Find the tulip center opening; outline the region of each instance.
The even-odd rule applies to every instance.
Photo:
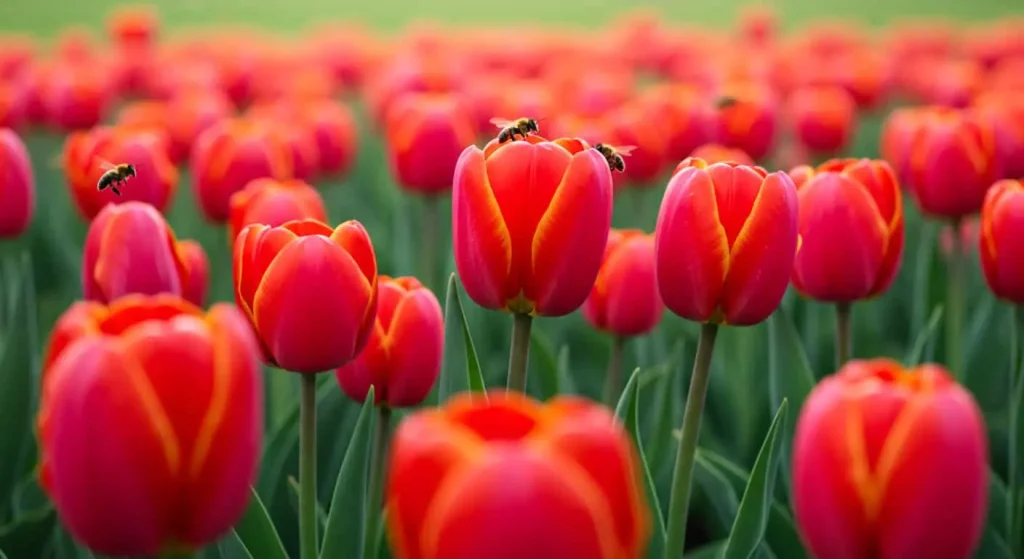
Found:
[[[492,406],[465,410],[455,417],[455,421],[473,432],[482,439],[489,442],[510,441],[520,441],[529,435],[537,425],[536,419],[528,415],[524,411],[504,406]]]

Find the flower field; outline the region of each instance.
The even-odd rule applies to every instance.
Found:
[[[899,20],[917,0],[883,6],[792,2],[779,8],[688,15],[677,6],[574,17],[556,2],[462,8],[448,0],[429,23],[384,3],[313,26],[296,6],[267,1],[236,19],[237,6],[183,1],[153,9],[61,1],[0,11],[0,559],[121,557],[235,559],[666,559],[692,558],[1024,559],[1024,91],[1024,21],[996,1],[932,8],[963,22]]]

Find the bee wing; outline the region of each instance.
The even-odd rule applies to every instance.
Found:
[[[612,146],[618,154],[622,156],[629,156],[637,147],[632,145],[628,145],[626,146]]]
[[[511,124],[514,121],[504,118],[499,117],[491,118],[489,122],[494,125],[498,128],[504,128]]]
[[[104,171],[108,171],[117,167],[116,165],[100,157],[94,157],[100,167]]]

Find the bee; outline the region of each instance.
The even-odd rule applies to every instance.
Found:
[[[528,134],[534,134],[539,133],[538,119],[521,117],[513,121],[498,117],[490,119],[490,123],[501,129],[498,138],[499,143],[503,143],[509,140],[514,140],[517,134],[524,140]]]
[[[97,184],[98,190],[102,191],[109,187],[116,196],[121,196],[121,192],[116,188],[120,185],[124,185],[130,177],[136,177],[136,167],[132,164],[124,163],[116,165],[101,159],[100,165],[104,172],[99,179]]]
[[[716,100],[715,105],[717,109],[726,109],[738,103],[739,99],[731,95],[720,95]]]
[[[592,147],[605,157],[611,170],[621,172],[625,172],[625,162],[622,156],[629,156],[631,152],[635,149],[635,146],[614,146],[609,144],[599,143]]]

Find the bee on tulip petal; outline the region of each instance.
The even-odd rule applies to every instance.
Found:
[[[104,172],[97,184],[98,190],[102,191],[109,187],[118,196],[122,195],[116,186],[125,184],[130,177],[136,177],[136,170],[134,165],[126,163],[116,164],[101,160],[100,165]]]
[[[599,143],[592,147],[602,154],[606,159],[611,170],[621,172],[625,172],[625,162],[622,156],[628,156],[636,147],[631,145],[629,146],[614,146],[609,144]]]
[[[499,143],[503,143],[509,140],[515,140],[517,134],[524,140],[528,134],[535,134],[539,133],[538,119],[521,117],[513,121],[499,117],[494,117],[489,122],[501,129],[498,138]]]
[[[715,101],[715,107],[718,109],[725,109],[730,107],[736,104],[739,100],[735,97],[731,95],[720,95]]]

